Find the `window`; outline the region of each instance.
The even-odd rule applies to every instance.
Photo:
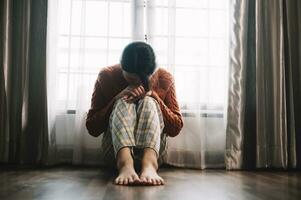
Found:
[[[56,99],[62,110],[76,110],[78,91],[82,86],[78,84],[83,81],[88,83],[91,95],[98,72],[102,67],[117,63],[125,45],[134,40],[147,40],[154,48],[157,58],[158,66],[165,68],[173,73],[176,81],[177,94],[183,113],[189,113],[201,110],[201,114],[218,115],[223,113],[225,102],[227,69],[228,69],[228,0],[57,0],[58,4],[57,20],[59,24],[56,37],[57,43],[55,51],[57,59],[55,63],[56,69],[58,95]],[[91,96],[86,99],[89,101]]]
[[[151,21],[148,33],[148,37],[155,48],[161,66],[165,66],[175,74],[177,93],[182,108],[182,112],[187,114],[195,112],[199,112],[206,117],[210,116],[219,117],[223,115],[226,97],[228,61],[228,23],[229,1],[225,0],[182,0],[170,1],[167,0],[163,1],[149,1],[150,7],[149,21]]]

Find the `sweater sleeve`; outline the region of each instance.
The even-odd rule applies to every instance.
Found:
[[[94,90],[92,96],[91,103],[91,107],[88,112],[86,120],[86,126],[88,131],[91,136],[97,137],[107,129],[109,122],[109,118],[110,114],[112,111],[115,100],[114,98],[108,100],[107,97],[106,98],[102,89],[101,79],[101,75],[95,82]]]
[[[152,91],[151,96],[156,99],[156,100],[159,104],[162,112],[165,126],[163,132],[167,133],[170,137],[174,137],[178,135],[181,130],[183,126],[183,118],[180,111],[176,96],[175,85],[173,80],[168,90],[165,98],[164,102],[155,91]]]

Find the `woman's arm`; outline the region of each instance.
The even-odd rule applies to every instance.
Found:
[[[91,136],[97,137],[107,129],[109,122],[109,118],[110,114],[112,111],[114,103],[116,99],[114,98],[113,98],[109,100],[104,95],[102,88],[103,85],[101,84],[102,80],[102,74],[100,73],[98,78],[96,81],[93,92],[91,102],[91,107],[88,112],[86,120],[86,126],[88,131]]]
[[[164,102],[155,91],[152,91],[151,96],[156,99],[160,106],[163,116],[165,126],[163,132],[167,133],[170,137],[174,137],[178,135],[183,126],[183,118],[180,111],[179,106],[177,101],[175,87],[174,80],[172,77],[172,82],[168,90],[165,98]]]

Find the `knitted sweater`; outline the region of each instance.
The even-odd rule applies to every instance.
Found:
[[[95,137],[99,136],[102,133],[108,128],[109,118],[115,101],[113,97],[114,97],[125,88],[129,85],[123,76],[120,64],[115,64],[117,65],[108,66],[101,69],[96,80],[91,101],[91,107],[88,112],[86,120],[86,126],[89,134]],[[151,96],[159,103],[163,116],[164,123],[165,125],[163,131],[168,136],[174,137],[178,135],[183,126],[183,120],[176,97],[174,77],[168,71],[162,68],[157,68],[151,77],[150,80],[152,87],[152,92]]]

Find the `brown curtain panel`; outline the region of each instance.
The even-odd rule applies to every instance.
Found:
[[[227,169],[277,168],[285,169],[294,168],[301,168],[301,54],[301,1],[297,0],[232,0],[232,14],[231,18],[232,30],[230,46],[230,68],[228,114],[225,160]]]
[[[291,134],[288,135],[288,142],[291,152],[289,160],[292,164],[291,165],[296,168],[301,169],[301,2],[297,0],[292,1],[290,0],[286,0],[284,6],[284,43],[286,74],[285,73],[286,85],[286,96],[287,98],[286,103],[288,112],[287,117],[287,132]]]
[[[0,94],[0,162],[14,164],[41,164],[47,161],[47,150],[48,143],[47,122],[46,81],[46,39],[47,17],[47,0],[0,0],[0,7]]]

